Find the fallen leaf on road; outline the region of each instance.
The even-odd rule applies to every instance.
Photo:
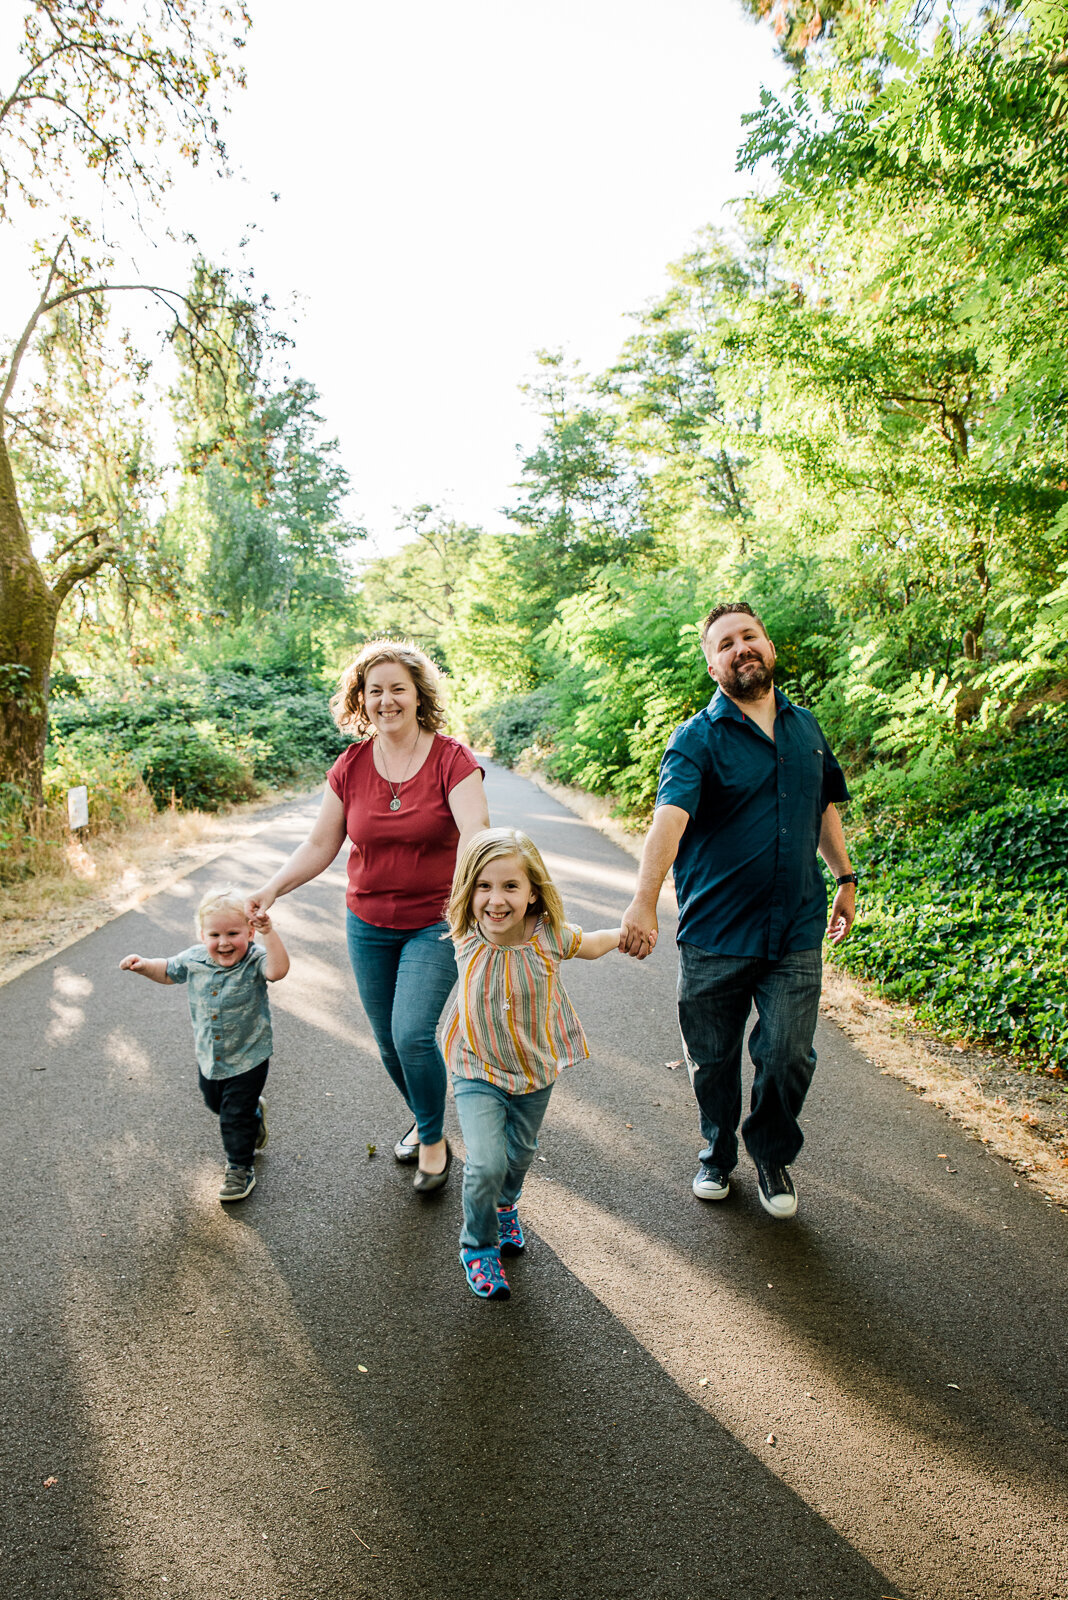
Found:
[[[358,1364],[358,1371],[362,1373],[368,1373],[368,1368],[362,1364]]]
[[[937,1159],[948,1159],[948,1153],[940,1153],[937,1155]]]
[[[777,1444],[777,1437],[772,1433],[766,1436],[766,1443],[773,1446]]]
[[[373,1158],[376,1154],[377,1149],[377,1145],[373,1143],[367,1143],[367,1153],[369,1158]]]
[[[57,1485],[58,1479],[54,1477],[49,1477],[43,1480],[43,1487],[52,1487]]]
[[[625,1123],[625,1128],[629,1130],[633,1130],[633,1124],[629,1122]]]
[[[960,1387],[957,1383],[948,1383],[947,1387],[959,1391]]]
[[[709,1381],[707,1377],[702,1377],[699,1381],[699,1386],[703,1387],[707,1385]]]
[[[46,1070],[46,1067],[43,1065],[33,1065],[31,1070],[37,1072],[42,1072]]]
[[[665,1062],[664,1064],[667,1069],[673,1071],[681,1067],[683,1063],[681,1059],[673,1061]]]

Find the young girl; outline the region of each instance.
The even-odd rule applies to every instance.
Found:
[[[518,1254],[525,1246],[516,1208],[524,1179],[537,1151],[537,1136],[558,1072],[589,1055],[581,1024],[558,978],[560,962],[576,956],[592,961],[618,946],[620,928],[585,933],[564,921],[562,901],[535,846],[522,831],[495,827],[476,833],[461,856],[447,913],[456,954],[460,985],[443,1018],[443,1045],[467,1152],[463,1182],[464,1225],[460,1238],[460,1257],[471,1290],[481,1298],[506,1298],[511,1293],[501,1267],[501,1254]]]

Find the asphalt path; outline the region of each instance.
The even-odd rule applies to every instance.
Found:
[[[316,807],[305,800],[279,814],[253,839],[1,989],[3,1247],[0,1593],[8,1600],[557,1600],[632,1597],[636,1600],[1057,1600],[1068,1595],[1065,1218],[897,1080],[882,1077],[831,1024],[821,1025],[793,1223],[767,1217],[744,1161],[726,1204],[699,1203],[689,1191],[700,1140],[674,1019],[675,948],[668,918],[655,956],[641,964],[616,955],[564,969],[593,1057],[559,1082],[522,1207],[531,1239],[506,1304],[477,1302],[458,1268],[459,1171],[441,1196],[421,1202],[389,1150],[406,1125],[403,1106],[378,1063],[344,955],[342,862],[276,907],[276,920],[294,963],[272,992],[277,1047],[268,1087],[271,1139],[248,1202],[221,1208],[218,1134],[197,1093],[185,994],[117,971],[124,954],[169,955],[193,941],[192,910],[209,883],[258,884],[303,836]],[[489,769],[492,817],[526,827],[545,852],[572,919],[588,927],[615,925],[630,896],[635,864],[614,845],[519,776]]]

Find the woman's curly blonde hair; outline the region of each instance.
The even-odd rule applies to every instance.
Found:
[[[368,673],[382,662],[395,663],[404,667],[410,675],[418,694],[417,719],[422,728],[434,734],[445,726],[446,717],[441,698],[441,675],[431,660],[416,646],[409,642],[379,639],[367,643],[341,673],[337,690],[330,700],[330,711],[340,731],[362,738],[369,736],[371,725],[364,704],[364,687]]]

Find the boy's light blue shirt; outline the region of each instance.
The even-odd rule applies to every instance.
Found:
[[[188,995],[199,1070],[205,1078],[218,1079],[239,1075],[260,1064],[272,1054],[273,1040],[264,967],[268,955],[264,947],[253,942],[239,965],[229,968],[220,967],[210,959],[205,944],[197,944],[167,960],[166,974],[175,984],[188,984]]]

